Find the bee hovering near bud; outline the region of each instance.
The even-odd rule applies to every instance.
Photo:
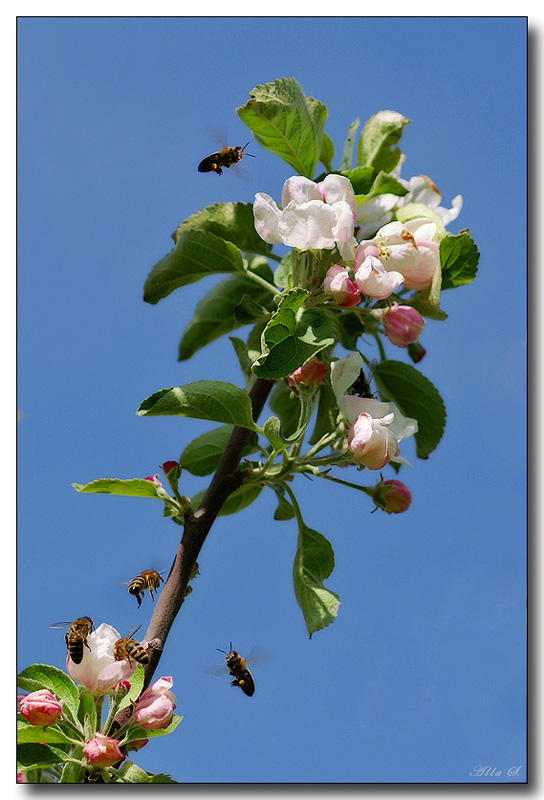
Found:
[[[135,661],[141,664],[147,664],[149,661],[149,656],[146,648],[142,644],[131,637],[142,627],[139,625],[131,630],[127,637],[120,638],[115,644],[113,653],[116,661],[120,661],[126,658],[132,667],[131,657]]]
[[[138,608],[140,608],[146,588],[149,592],[152,600],[154,601],[153,591],[157,591],[160,583],[164,581],[160,573],[154,570],[144,570],[128,583],[128,592],[136,597],[138,602]]]
[[[225,147],[220,151],[212,154],[203,159],[198,166],[198,171],[203,172],[215,172],[219,175],[222,175],[222,168],[229,168],[240,161],[244,156],[255,157],[254,155],[245,152],[245,148],[248,146],[249,142],[242,147],[238,146],[232,147]]]
[[[94,624],[90,617],[77,618],[74,622],[62,622],[51,624],[50,628],[68,628],[65,638],[68,654],[75,664],[80,664],[83,658],[84,646],[91,650],[87,640],[88,635],[94,630]]]
[[[232,641],[230,644],[230,650],[228,653],[218,648],[216,649],[226,655],[225,661],[230,674],[235,679],[231,682],[231,686],[238,686],[248,696],[253,696],[255,689],[255,684],[252,676],[247,666],[245,659],[240,656],[237,652],[232,650]]]

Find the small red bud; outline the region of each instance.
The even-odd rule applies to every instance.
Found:
[[[411,503],[411,493],[404,483],[395,479],[383,481],[380,481],[374,488],[373,499],[377,507],[378,507],[390,514],[394,514],[401,513],[407,510]]]
[[[426,354],[425,348],[418,342],[408,344],[407,349],[408,354],[411,359],[415,364],[421,361]]]

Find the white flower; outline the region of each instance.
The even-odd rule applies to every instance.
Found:
[[[83,648],[83,658],[79,664],[75,664],[68,654],[66,664],[68,673],[72,679],[82,684],[93,694],[105,694],[116,684],[129,678],[134,672],[136,668],[136,663],[130,665],[127,659],[116,661],[113,652],[115,643],[122,637],[110,624],[102,623],[97,629],[88,635],[87,640],[90,650],[86,647]]]
[[[452,199],[450,210],[440,205],[442,198],[440,193],[434,183],[428,176],[422,175],[414,176],[407,181],[399,178],[400,166],[391,173],[409,192],[401,197],[388,193],[366,200],[357,207],[357,223],[359,227],[359,235],[365,238],[372,235],[377,230],[392,220],[394,210],[410,203],[421,203],[432,209],[441,219],[445,227],[457,218],[463,206],[463,197],[459,194]]]
[[[419,217],[403,223],[397,221],[391,222],[381,228],[372,240],[361,242],[357,248],[356,257],[360,250],[364,256],[371,254],[377,257],[386,271],[401,273],[404,286],[409,289],[423,290],[431,284],[435,271],[440,266],[439,245],[432,240],[436,232],[436,223],[428,217]]]
[[[295,176],[288,179],[283,186],[281,197],[282,211],[270,196],[264,193],[256,193],[253,208],[256,232],[267,243],[280,243],[303,250],[314,249],[333,249],[337,244],[343,257],[350,257],[356,243],[353,235],[356,209],[355,197],[351,183],[346,177],[330,173],[320,185],[302,176]]]
[[[364,439],[372,444],[367,447],[378,450],[380,446],[387,458],[385,464],[389,460],[410,465],[406,460],[398,455],[398,448],[394,443],[391,436],[395,439],[397,444],[403,439],[416,433],[418,429],[417,420],[403,416],[395,404],[347,394],[349,388],[359,376],[363,365],[363,358],[357,350],[346,357],[331,363],[331,383],[339,408],[352,427],[361,415],[371,418],[372,422],[367,419],[359,420],[356,429],[349,428],[352,441],[357,437],[356,446]],[[381,468],[366,464],[372,469]]]

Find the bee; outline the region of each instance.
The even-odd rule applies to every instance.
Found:
[[[141,664],[147,664],[149,661],[149,656],[147,650],[142,644],[131,637],[142,627],[139,625],[131,630],[127,637],[124,637],[117,640],[114,646],[114,657],[116,661],[120,661],[124,659],[128,659],[129,665],[132,666],[131,657],[135,661]]]
[[[372,393],[369,381],[372,377],[376,365],[374,363],[367,379],[363,368],[361,369],[360,374],[352,385],[350,393],[365,399],[376,399],[375,395]]]
[[[65,636],[65,640],[69,656],[75,664],[81,663],[83,656],[84,646],[91,650],[87,640],[88,635],[94,630],[94,624],[90,617],[77,618],[74,622],[61,622],[49,625],[52,628],[68,628]]]
[[[212,154],[203,159],[198,166],[198,171],[203,172],[215,172],[219,175],[222,175],[222,168],[229,168],[240,161],[244,156],[255,157],[254,155],[245,152],[245,148],[248,146],[249,142],[242,147],[238,146],[234,147],[223,147],[222,150]]]
[[[245,695],[252,696],[255,690],[255,684],[252,675],[247,667],[246,660],[239,655],[236,651],[233,651],[231,642],[229,652],[224,651],[217,648],[218,651],[224,653],[226,657],[225,661],[230,674],[235,679],[231,682],[231,686],[239,686]]]
[[[144,570],[131,581],[128,583],[128,592],[136,597],[138,604],[138,608],[140,608],[146,588],[149,592],[152,600],[154,601],[154,597],[153,592],[157,590],[161,582],[164,582],[164,580],[159,572],[152,570]]]

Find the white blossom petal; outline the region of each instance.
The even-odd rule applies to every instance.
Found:
[[[275,244],[282,242],[282,238],[279,232],[278,228],[282,213],[273,199],[268,194],[262,193],[256,193],[253,206],[254,222],[256,231],[261,238],[268,243]]]

